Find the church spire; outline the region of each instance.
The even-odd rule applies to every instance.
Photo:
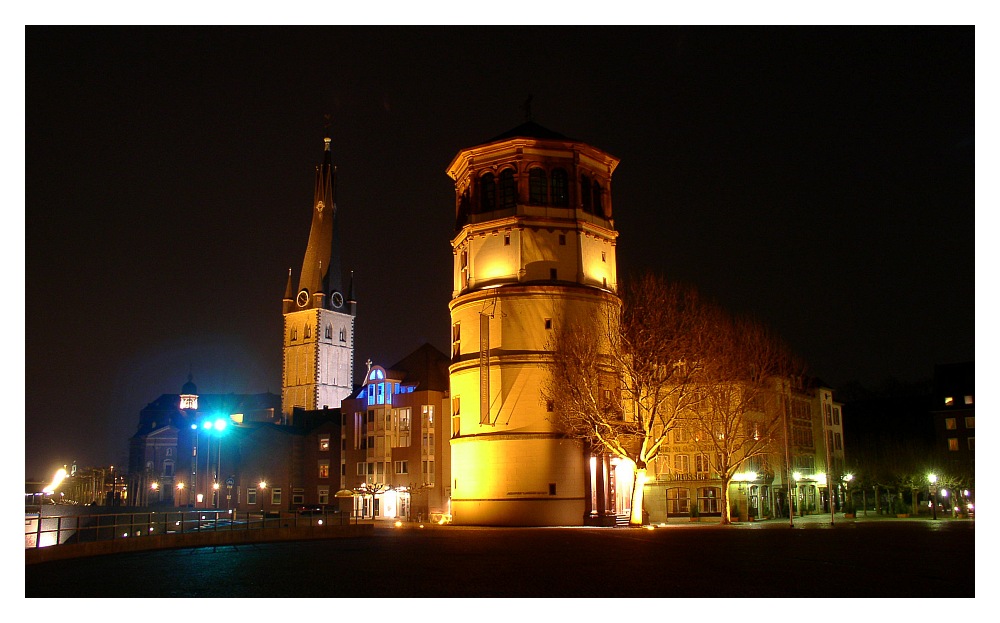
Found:
[[[334,263],[330,261],[336,251],[333,247],[334,241],[334,225],[336,209],[333,198],[333,172],[331,148],[331,139],[328,131],[324,141],[324,157],[323,164],[316,167],[311,227],[306,251],[300,276],[298,292],[295,302],[299,309],[319,308],[325,307],[326,297],[331,294],[323,288],[329,283],[327,272]]]

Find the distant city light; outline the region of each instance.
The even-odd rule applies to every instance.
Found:
[[[50,485],[49,485],[43,489],[43,493],[50,494],[54,493],[56,489],[66,477],[67,473],[65,469],[60,468],[55,474],[52,481]]]

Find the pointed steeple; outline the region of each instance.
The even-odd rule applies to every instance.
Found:
[[[334,226],[336,207],[333,200],[333,173],[331,149],[331,140],[327,135],[324,139],[324,160],[322,165],[316,167],[312,219],[308,243],[300,276],[298,292],[295,302],[298,309],[325,307],[326,298],[330,293],[323,288],[327,283],[327,272],[331,265],[330,259],[334,253]]]
[[[287,314],[293,310],[295,291],[294,293],[292,278],[292,269],[288,268],[288,276],[282,304],[282,313]]]

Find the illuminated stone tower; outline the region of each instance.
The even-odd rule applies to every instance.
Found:
[[[283,350],[282,412],[290,417],[295,406],[306,409],[339,408],[342,400],[350,396],[353,388],[355,303],[352,282],[348,293],[342,290],[336,225],[337,207],[335,203],[335,171],[331,161],[331,138],[324,138],[324,163],[316,168],[315,186],[310,233],[297,291],[293,289],[292,272],[290,268],[283,303],[284,329]]]
[[[590,513],[595,482],[588,469],[591,462],[578,442],[563,438],[550,421],[557,405],[546,403],[541,396],[553,333],[562,323],[595,313],[616,292],[616,236],[612,216],[610,185],[618,158],[529,122],[486,143],[460,151],[446,170],[456,187],[456,234],[452,241],[454,259],[450,385],[452,404],[452,516],[456,524],[491,525],[580,525]]]

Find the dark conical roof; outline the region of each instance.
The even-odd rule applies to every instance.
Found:
[[[570,141],[575,140],[548,129],[532,121],[528,121],[510,130],[487,141],[489,143],[507,139],[523,137],[524,138],[549,139]]]
[[[196,386],[193,382],[193,377],[189,373],[187,382],[182,386],[181,394],[186,395],[197,395],[197,390]]]

